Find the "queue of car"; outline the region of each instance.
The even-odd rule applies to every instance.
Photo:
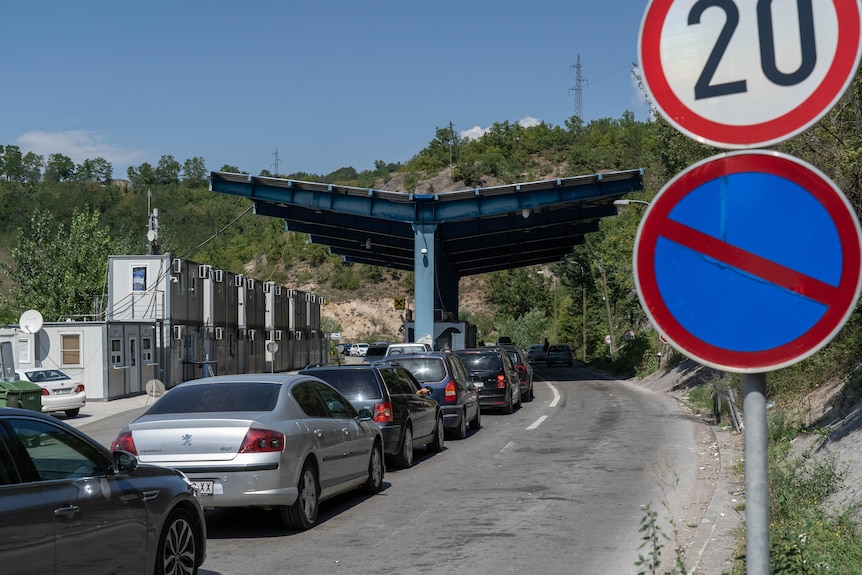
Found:
[[[401,469],[413,466],[415,448],[442,453],[445,439],[467,439],[467,429],[480,430],[482,409],[498,409],[511,414],[522,402],[533,400],[532,369],[521,351],[509,345],[452,351],[392,347],[400,353],[369,364],[313,366],[294,374],[254,374],[218,376],[185,382],[169,391],[117,434],[109,450],[59,419],[31,411],[0,407],[0,564],[26,565],[26,573],[91,573],[97,557],[109,572],[147,573],[196,573],[206,555],[205,509],[257,507],[276,510],[287,528],[305,530],[316,525],[321,502],[354,489],[372,495],[382,490],[386,458]],[[94,521],[111,524],[111,537],[105,538]]]

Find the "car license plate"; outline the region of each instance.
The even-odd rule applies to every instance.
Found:
[[[476,381],[475,380],[474,385],[477,389],[482,389],[484,386],[484,382],[480,381]]]
[[[70,394],[71,392],[71,388],[62,388],[60,389],[56,389],[54,392],[55,395],[63,395]]]
[[[214,481],[191,481],[192,484],[200,495],[213,495],[213,489]]]

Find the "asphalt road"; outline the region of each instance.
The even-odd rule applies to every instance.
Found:
[[[669,498],[672,513],[688,505],[687,495],[697,476],[696,423],[668,399],[622,381],[595,379],[601,376],[579,368],[540,368],[536,370],[536,399],[511,415],[483,413],[483,427],[462,441],[447,441],[445,452],[434,455],[418,449],[416,466],[407,470],[387,470],[383,492],[376,496],[346,495],[323,504],[320,524],[305,533],[283,529],[277,513],[259,510],[215,510],[207,513],[209,534],[208,557],[201,575],[265,574],[396,573],[544,574],[623,575],[636,572],[643,506],[649,504],[663,517],[669,516],[662,506],[662,486],[677,488]],[[83,431],[108,444],[122,426],[141,410],[82,425]]]

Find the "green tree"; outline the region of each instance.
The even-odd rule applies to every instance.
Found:
[[[139,167],[130,166],[127,170],[128,177],[133,187],[141,190],[149,188],[156,184],[156,174],[151,164],[144,162]]]
[[[74,177],[75,171],[75,165],[71,158],[59,153],[49,155],[45,167],[44,180],[50,182],[58,182],[70,180]]]
[[[4,169],[7,181],[22,182],[24,178],[24,173],[23,156],[19,147],[14,145],[6,145],[4,153]]]
[[[194,157],[185,160],[182,168],[184,185],[185,184],[193,187],[203,185],[207,179],[208,176],[204,158],[202,157]]]
[[[181,168],[181,166],[177,160],[171,155],[162,155],[156,167],[155,172],[156,182],[160,185],[170,185],[180,183],[179,175]]]
[[[42,170],[44,163],[44,157],[31,151],[25,154],[22,159],[23,177],[23,181],[32,184],[40,182],[42,178]]]
[[[38,208],[31,217],[29,229],[19,229],[17,245],[12,251],[14,266],[0,262],[3,269],[14,282],[12,308],[19,313],[31,308],[38,310],[50,321],[58,321],[62,316],[92,314],[94,300],[103,296],[107,272],[108,255],[112,253],[112,243],[107,231],[99,227],[99,213],[86,210],[75,211],[68,228],[58,223],[48,211]]]

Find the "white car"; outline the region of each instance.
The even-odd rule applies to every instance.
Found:
[[[55,412],[64,412],[68,418],[76,417],[86,402],[86,394],[84,384],[78,380],[74,379],[64,372],[55,368],[34,368],[32,369],[16,370],[16,374],[19,380],[32,382],[42,387],[42,411],[46,413]]]
[[[359,356],[364,357],[369,347],[369,343],[353,343],[349,351],[349,355],[355,357]]]

